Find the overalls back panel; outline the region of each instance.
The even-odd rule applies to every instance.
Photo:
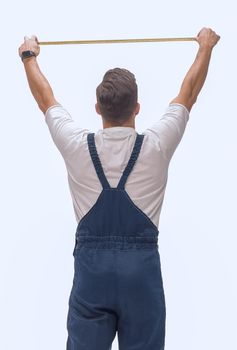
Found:
[[[164,350],[166,308],[158,247],[158,237],[159,231],[147,215],[135,205],[125,190],[126,181],[135,164],[142,146],[144,135],[137,134],[136,139],[130,159],[120,179],[116,188],[111,188],[103,170],[95,145],[94,133],[89,133],[87,138],[90,155],[97,175],[103,188],[96,202],[78,224],[76,232],[76,240],[73,253],[74,257],[74,279],[69,301],[69,309],[67,323],[68,334],[67,345],[67,350],[110,350],[117,331],[120,350]]]

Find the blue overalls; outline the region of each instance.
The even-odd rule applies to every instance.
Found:
[[[158,246],[158,230],[148,216],[134,204],[124,188],[126,181],[134,166],[140,151],[144,136],[138,132],[131,156],[119,182],[117,188],[111,188],[106,178],[95,146],[94,133],[89,133],[87,138],[90,155],[103,189],[94,205],[80,221],[77,226],[75,247],[73,252],[74,260],[74,273],[73,284],[69,300],[69,307],[67,319],[68,336],[67,341],[67,350],[110,350],[117,331],[119,350],[163,350],[165,345],[165,333],[166,311],[165,299]]]

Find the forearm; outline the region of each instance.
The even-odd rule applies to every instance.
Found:
[[[51,99],[51,102],[54,98],[53,92],[51,87],[49,83],[45,77],[40,70],[36,57],[32,57],[28,58],[23,60],[23,61],[26,74],[29,85],[31,92],[35,99],[40,109],[44,112],[45,108],[44,106],[48,106],[47,105]]]
[[[185,77],[181,87],[181,91],[187,91],[190,99],[193,103],[196,102],[197,97],[205,82],[211,57],[212,49],[211,47],[205,47],[205,46],[199,48],[197,55],[194,62],[187,73]]]
[[[198,96],[198,95],[204,84],[207,74],[211,56],[213,48],[219,40],[220,36],[215,33],[214,31],[209,28],[204,28],[198,33],[197,40],[199,44],[199,49],[194,62],[187,73],[182,83],[180,91],[178,95],[171,103],[178,103],[183,105],[190,111]]]

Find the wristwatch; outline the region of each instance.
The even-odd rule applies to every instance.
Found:
[[[28,58],[34,56],[36,57],[36,55],[33,51],[29,50],[25,51],[23,51],[21,57],[22,61],[26,58]]]

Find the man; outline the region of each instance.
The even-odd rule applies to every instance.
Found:
[[[110,350],[117,331],[120,350],[162,350],[165,346],[165,331],[166,309],[158,245],[158,232],[159,219],[166,186],[169,163],[184,133],[191,109],[205,81],[213,48],[220,38],[215,32],[208,28],[203,28],[196,37],[199,49],[194,62],[185,77],[178,96],[172,100],[163,116],[140,135],[135,131],[135,118],[139,111],[140,106],[137,100],[137,87],[135,77],[129,70],[117,68],[109,70],[96,90],[97,101],[95,107],[98,114],[102,116],[103,128],[95,134],[78,126],[70,115],[56,99],[48,82],[41,72],[37,63],[37,57],[40,51],[37,36],[26,37],[19,49],[19,54],[22,58],[31,91],[45,117],[49,130],[56,145],[64,158],[68,173],[68,179],[77,221],[76,240],[73,253],[75,260],[75,273],[69,301],[67,324],[68,333],[67,350]]]

